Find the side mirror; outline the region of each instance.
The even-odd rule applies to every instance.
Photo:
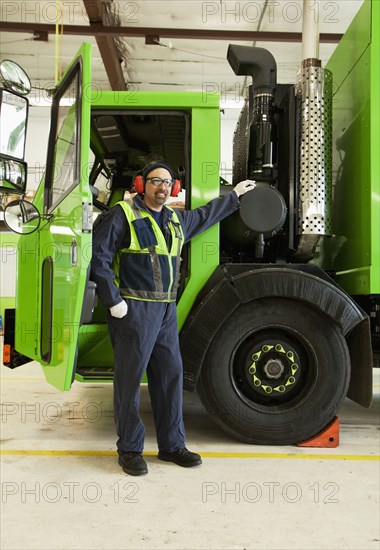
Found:
[[[16,63],[10,60],[4,59],[0,64],[0,81],[3,86],[8,90],[12,90],[22,95],[26,95],[30,93],[31,89],[31,83],[29,78],[26,72]]]
[[[31,84],[28,76],[19,65],[9,60],[3,60],[0,64],[0,178],[0,192],[7,193],[23,193],[26,188],[26,180],[27,166],[24,160],[28,111],[29,104],[26,96],[31,90]]]
[[[28,99],[8,90],[0,89],[0,107],[1,111],[0,130],[0,151],[1,155],[5,155],[12,158],[22,160],[24,159],[27,120],[28,116]]]
[[[4,192],[17,193],[23,193],[26,188],[26,184],[27,166],[25,162],[10,159],[0,156],[0,190]]]
[[[4,213],[4,221],[7,227],[13,232],[24,235],[32,233],[37,230],[40,224],[41,218],[39,211],[32,203],[24,200],[17,200],[9,203],[6,207]]]

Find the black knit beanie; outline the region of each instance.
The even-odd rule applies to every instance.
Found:
[[[145,184],[146,178],[149,174],[151,172],[157,168],[163,168],[169,171],[172,180],[174,181],[175,177],[173,170],[170,165],[163,161],[154,161],[145,166],[142,171],[142,177]]]

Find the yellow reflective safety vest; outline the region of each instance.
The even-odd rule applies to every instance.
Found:
[[[147,301],[170,302],[175,301],[180,279],[180,257],[184,239],[183,231],[176,212],[171,208],[166,206],[172,213],[172,217],[168,225],[171,236],[170,251],[162,231],[152,215],[147,211],[136,208],[132,200],[118,202],[125,214],[130,228],[130,244],[128,248],[119,249],[113,262],[112,267],[115,274],[114,282],[119,287],[121,297]]]

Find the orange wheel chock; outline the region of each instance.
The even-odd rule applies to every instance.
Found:
[[[340,446],[339,445],[339,420],[336,416],[331,423],[323,430],[319,433],[311,438],[302,442],[296,444],[296,446],[305,447],[333,448]]]
[[[3,363],[5,364],[10,363],[11,359],[11,346],[6,344],[4,344],[3,349]]]

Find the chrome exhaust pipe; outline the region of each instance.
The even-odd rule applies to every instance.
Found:
[[[296,255],[312,256],[320,235],[330,236],[332,232],[331,207],[332,197],[332,162],[331,147],[332,125],[332,72],[323,69],[319,57],[319,26],[315,19],[315,2],[311,0],[303,0],[303,31],[302,54],[303,58],[297,79],[296,94],[300,96],[300,145],[299,158],[298,225],[297,232],[301,237]]]

